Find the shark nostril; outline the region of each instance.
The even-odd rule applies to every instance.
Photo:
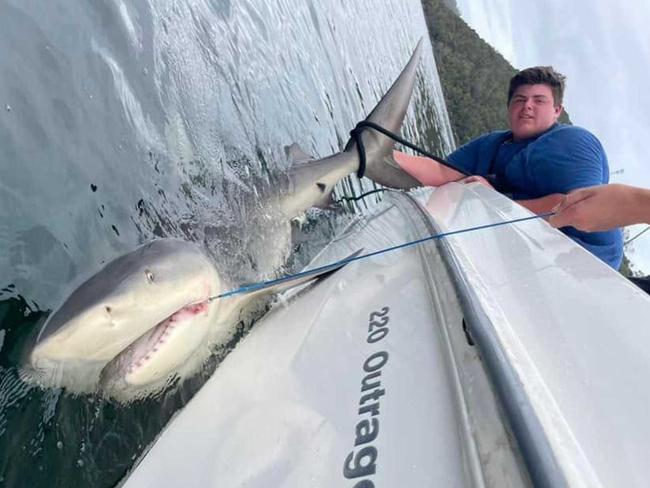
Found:
[[[149,270],[145,270],[145,275],[149,283],[153,283],[154,281],[154,274]]]

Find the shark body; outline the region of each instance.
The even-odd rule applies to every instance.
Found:
[[[213,346],[227,341],[246,312],[259,297],[304,282],[286,283],[280,286],[218,300],[208,299],[233,288],[198,245],[177,239],[158,239],[114,260],[77,288],[45,322],[28,357],[32,377],[43,386],[64,387],[75,392],[89,392],[99,389],[107,396],[126,401],[163,389],[172,378],[190,376],[206,361]],[[353,141],[341,152],[316,161],[294,144],[287,151],[293,165],[264,203],[288,222],[311,207],[328,205],[334,186],[342,179],[359,169],[359,158],[356,145]],[[366,119],[399,133],[413,91],[421,47],[421,40],[407,65],[391,87]],[[377,182],[399,188],[418,186],[418,182],[401,170],[392,157],[393,141],[377,132],[366,130],[362,135],[367,161],[366,175]],[[288,242],[288,234],[277,238],[279,242]]]

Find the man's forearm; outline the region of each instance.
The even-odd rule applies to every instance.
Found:
[[[445,166],[429,158],[407,154],[395,150],[392,155],[401,168],[423,184],[427,186],[440,186],[451,181],[456,181],[464,177],[463,174]]]
[[[517,200],[515,201],[535,214],[539,214],[551,212],[555,206],[557,206],[562,200],[565,195],[557,193],[556,194],[552,194],[542,197],[534,199],[522,200]]]

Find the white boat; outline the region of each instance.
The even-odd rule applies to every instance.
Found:
[[[125,480],[124,486],[304,487],[509,486],[633,487],[648,486],[646,464],[650,450],[650,425],[646,413],[650,404],[650,357],[649,298],[631,283],[541,219],[460,233],[356,261],[316,284],[284,295],[274,307],[232,351],[190,403],[178,413]],[[484,186],[452,184],[411,194],[391,191],[373,213],[356,221],[321,253],[314,266],[338,260],[363,246],[365,254],[431,235],[529,217],[530,212]]]

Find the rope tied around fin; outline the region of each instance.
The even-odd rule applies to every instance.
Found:
[[[359,167],[357,173],[359,179],[363,178],[366,168],[366,158],[365,147],[362,140],[361,135],[364,129],[363,122],[360,122],[355,128],[350,131],[350,136],[356,145],[359,158]]]
[[[466,176],[471,175],[463,169],[444,159],[431,153],[377,124],[367,120],[365,120],[358,123],[350,133],[351,138],[355,142],[360,160],[357,175],[360,179],[364,176],[367,164],[365,148],[361,135],[363,131],[369,128],[377,131],[399,143],[437,162]]]

